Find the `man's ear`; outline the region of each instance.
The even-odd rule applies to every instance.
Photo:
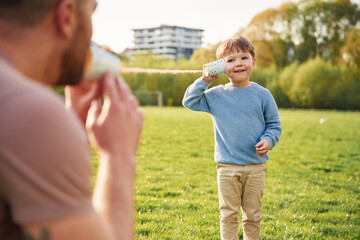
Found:
[[[55,15],[55,23],[57,27],[58,31],[59,34],[65,38],[71,38],[74,33],[76,30],[76,11],[77,13],[76,5],[73,0],[61,0],[57,7],[56,6]]]

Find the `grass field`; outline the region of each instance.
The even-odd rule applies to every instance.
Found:
[[[277,146],[270,153],[263,204],[262,239],[360,239],[360,146],[360,112],[321,111],[309,110],[279,110],[282,122],[283,134]],[[216,164],[213,159],[213,148],[214,144],[212,123],[210,115],[181,108],[165,108],[145,107],[146,120],[137,159],[138,167],[135,193],[137,226],[136,224],[137,239],[219,239],[219,218],[216,175]],[[319,118],[326,118],[327,124],[319,124]],[[238,237],[242,239],[241,226]]]

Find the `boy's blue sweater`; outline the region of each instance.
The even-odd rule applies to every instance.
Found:
[[[187,89],[183,99],[183,105],[187,108],[197,111],[202,111],[210,113],[213,119],[215,140],[215,162],[242,165],[257,164],[265,162],[270,158],[267,154],[261,157],[257,155],[255,145],[261,140],[265,139],[269,141],[271,150],[279,140],[281,133],[281,124],[276,103],[269,90],[254,82],[250,87],[240,88],[234,86],[230,83],[207,89],[209,85],[201,77],[191,85]]]

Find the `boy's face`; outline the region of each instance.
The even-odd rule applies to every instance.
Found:
[[[245,87],[249,86],[249,79],[253,69],[255,65],[255,59],[253,59],[251,54],[248,52],[244,52],[241,50],[237,51],[239,52],[231,52],[227,55],[224,58],[224,59],[226,63],[226,73],[233,85],[237,87]]]

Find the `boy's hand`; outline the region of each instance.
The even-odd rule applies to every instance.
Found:
[[[264,156],[269,150],[270,145],[268,141],[266,140],[262,140],[260,141],[255,145],[258,157],[259,156]]]
[[[217,79],[218,79],[219,75],[218,74],[214,76],[205,76],[205,73],[204,75],[203,73],[202,78],[207,84],[209,84]]]

